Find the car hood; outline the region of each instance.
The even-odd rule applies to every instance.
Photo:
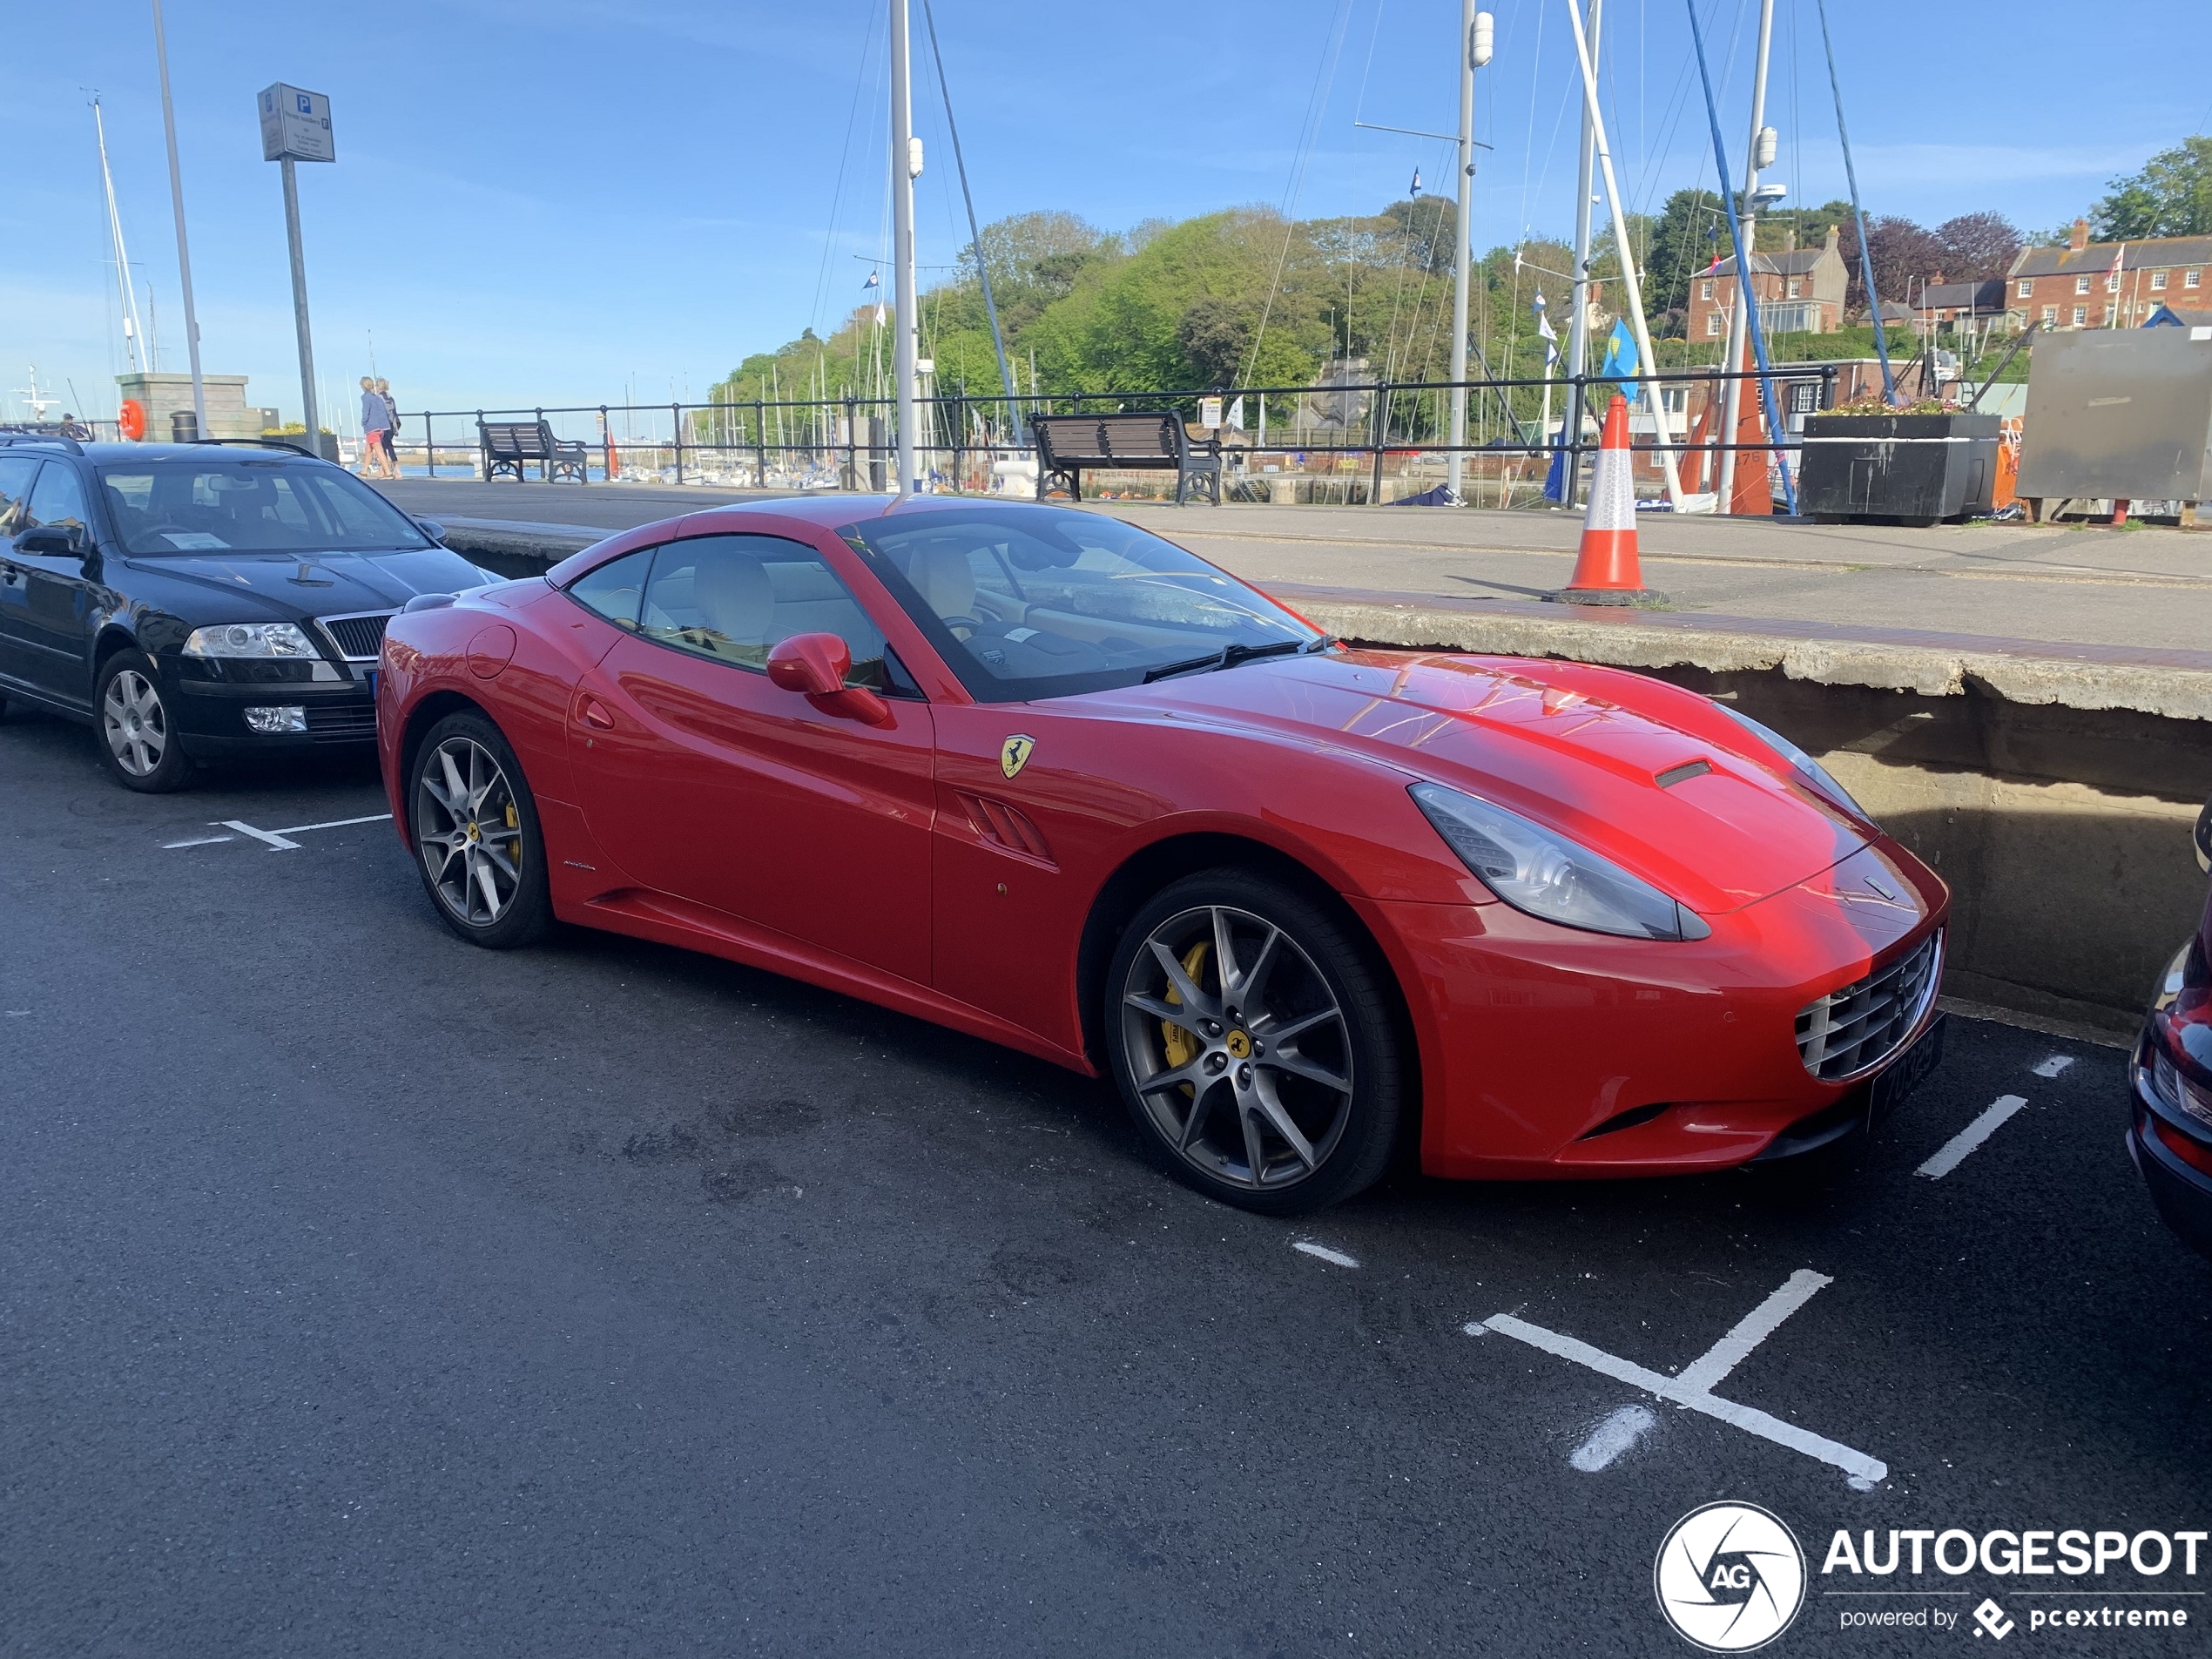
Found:
[[[455,592],[496,580],[458,554],[442,547],[383,552],[320,552],[283,553],[244,551],[129,558],[131,567],[169,580],[233,596],[252,595],[285,619],[399,609],[417,594]]]
[[[1781,764],[1748,758],[1753,740],[1703,699],[1662,683],[1571,664],[1491,658],[1340,651],[1324,656],[1263,659],[1228,670],[1175,678],[1120,694],[1152,709],[1360,754],[1416,777],[1467,791],[1550,827],[1622,866],[1704,914],[1735,910],[1805,880],[1866,846],[1876,833],[1790,777]],[[1680,766],[1693,770],[1666,785],[1657,780]]]

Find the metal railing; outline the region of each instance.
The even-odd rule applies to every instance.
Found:
[[[1053,393],[1013,399],[942,393],[917,400],[917,457],[935,489],[1001,489],[1015,480],[995,464],[1029,457],[1028,415],[1162,411],[1196,418],[1202,401],[1243,411],[1243,428],[1215,428],[1231,461],[1231,486],[1280,472],[1342,482],[1346,499],[1380,504],[1391,463],[1404,482],[1455,453],[1474,462],[1474,479],[1524,483],[1526,463],[1564,462],[1565,500],[1577,499],[1582,461],[1595,450],[1605,402],[1623,394],[1637,419],[1629,448],[1640,462],[1669,453],[1697,464],[1685,469],[1684,492],[1697,491],[1727,450],[1767,453],[1770,469],[1791,466],[1804,415],[1834,407],[1843,364],[1777,365],[1772,377],[1787,430],[1748,442],[1693,431],[1698,420],[1717,427],[1726,381],[1758,380],[1757,372],[1685,368],[1642,374],[1326,382],[1309,385]],[[442,468],[482,476],[489,462],[479,430],[486,421],[543,421],[561,440],[590,444],[596,478],[879,491],[891,487],[897,441],[894,398],[850,397],[428,410],[401,415],[396,448],[435,477]],[[1468,442],[1448,442],[1448,395],[1463,386],[1468,394]],[[1668,406],[1669,442],[1657,441],[1646,387]],[[1561,415],[1555,435],[1543,425],[1548,400]],[[1656,463],[1636,469],[1645,484],[1656,482]],[[1703,411],[1691,406],[1702,387]]]

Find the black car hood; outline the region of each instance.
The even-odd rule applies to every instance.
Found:
[[[130,558],[131,568],[160,577],[233,596],[253,596],[287,620],[400,608],[418,593],[452,593],[498,580],[448,549],[434,548],[368,553],[300,553],[233,552]]]

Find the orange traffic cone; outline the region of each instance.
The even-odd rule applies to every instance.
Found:
[[[1608,408],[1600,446],[1592,472],[1588,508],[1575,571],[1568,587],[1544,596],[1550,600],[1574,604],[1657,607],[1668,603],[1665,594],[1642,586],[1635,524],[1632,457],[1628,441],[1628,409],[1625,399],[1616,395]]]

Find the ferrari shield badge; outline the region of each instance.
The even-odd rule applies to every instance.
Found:
[[[1030,736],[1016,734],[1007,738],[1002,745],[1001,758],[1001,771],[1007,779],[1011,779],[1021,772],[1035,747],[1035,739]]]

